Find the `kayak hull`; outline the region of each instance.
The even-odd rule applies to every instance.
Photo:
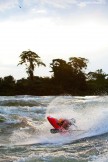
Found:
[[[48,116],[47,119],[52,126],[56,129],[60,129],[60,126],[56,123],[58,123],[58,119],[54,118],[55,117]]]

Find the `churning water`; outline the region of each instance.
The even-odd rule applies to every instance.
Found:
[[[41,96],[42,97],[34,96],[13,96],[9,97],[3,96],[0,99],[0,119],[3,119],[5,121],[0,122],[0,162],[107,162],[108,160],[108,96],[87,96],[83,97],[75,96]],[[52,127],[48,122],[46,118],[48,115],[59,118],[63,117],[68,119],[75,118],[77,127],[72,126],[69,134],[58,134],[60,133],[52,134],[49,132]]]

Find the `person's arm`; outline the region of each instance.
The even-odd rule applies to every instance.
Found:
[[[61,130],[66,130],[69,126],[69,122],[66,120],[65,120],[62,125],[61,128]]]

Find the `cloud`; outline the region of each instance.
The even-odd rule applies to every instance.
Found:
[[[22,21],[30,19],[46,17],[59,19],[64,18],[64,19],[68,17],[68,18],[74,16],[74,18],[79,14],[80,16],[81,9],[86,7],[89,6],[96,5],[97,8],[99,4],[100,5],[103,5],[107,3],[107,1],[103,0],[31,0],[3,0],[1,1],[0,2],[0,20],[4,20],[2,21],[9,19],[11,20]],[[94,13],[93,7],[92,9],[92,13]],[[98,11],[98,8],[97,9]],[[84,11],[85,13],[85,10]]]
[[[71,14],[69,15],[75,14],[73,15],[77,14],[77,10],[80,8],[82,8],[93,5],[104,5],[106,2],[106,0],[32,0],[32,2],[29,0],[23,0],[23,6],[27,9],[26,12],[26,16],[28,13],[28,17],[45,16],[49,17],[50,16],[54,16],[52,17],[56,16],[60,17],[69,14],[67,15]]]
[[[75,5],[81,7],[81,8],[86,6],[89,5],[95,4],[100,5],[105,4],[106,2],[106,0],[31,0],[33,1],[27,0],[2,0],[4,1],[0,1],[0,11],[2,11],[13,8],[19,5],[24,6],[26,8],[35,8],[39,7],[40,9],[44,7],[48,7],[49,5],[49,7],[58,8],[64,9],[65,8],[72,7],[70,6]]]
[[[65,8],[70,6],[71,5],[76,3],[76,0],[51,0],[53,1],[47,0],[41,0],[42,2],[43,3],[48,5],[48,4],[53,7],[58,8]]]
[[[40,14],[44,14],[48,12],[44,9],[40,9],[38,10],[34,8],[32,9],[32,13],[36,14],[34,13]]]
[[[58,8],[67,8],[72,6],[73,5],[84,7],[87,5],[92,5],[97,4],[98,5],[102,5],[106,3],[106,0],[33,0],[34,3],[40,3],[40,5],[50,5],[51,7]],[[24,0],[26,4],[26,1],[29,5],[30,3],[30,1],[28,0]]]
[[[41,7],[42,6],[46,6],[47,5],[51,7],[58,8],[66,8],[64,7],[68,6],[72,4],[75,4],[76,2],[76,0],[32,0],[32,2],[29,0],[23,0],[23,3],[28,6],[32,6],[30,5],[32,4],[36,6],[37,5]]]
[[[102,5],[106,4],[106,0],[82,0],[84,1],[77,2],[77,5],[81,8],[83,8],[89,5]]]
[[[12,9],[15,14],[14,10],[15,11],[14,9],[19,6],[23,9],[24,13],[26,10],[26,14],[28,11],[28,13],[32,13],[34,14],[34,12],[33,12],[31,11],[35,11],[35,13],[41,14],[47,13],[46,12],[46,11],[50,13],[51,13],[52,10],[52,12],[56,10],[60,12],[60,10],[64,10],[72,7],[73,6],[77,6],[81,8],[83,8],[89,5],[102,5],[106,4],[106,0],[31,0],[33,1],[27,0],[4,0],[0,1],[0,11],[6,11],[11,9],[11,13],[12,13]],[[36,9],[37,10],[39,11],[37,13]],[[8,14],[7,15],[8,17]]]
[[[17,4],[18,6],[18,0],[2,0],[4,1],[0,1],[0,11],[2,11],[2,12],[8,9],[14,8]]]

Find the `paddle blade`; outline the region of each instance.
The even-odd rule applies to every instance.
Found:
[[[61,132],[58,130],[60,129],[50,129],[50,132],[54,134],[57,133]]]

